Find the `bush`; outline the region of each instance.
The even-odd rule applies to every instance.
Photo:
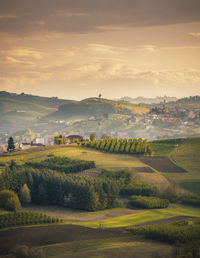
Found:
[[[105,178],[112,179],[123,185],[125,184],[129,184],[131,182],[132,178],[132,173],[131,171],[122,169],[120,170],[114,171],[116,170],[103,169],[99,175],[99,177]]]
[[[75,159],[71,159],[66,157],[54,157],[42,161],[40,162],[26,162],[25,164],[26,166],[38,169],[49,169],[54,170],[65,173],[65,174],[74,173],[80,172],[87,169],[94,168],[95,166],[95,165],[94,161],[88,161]]]
[[[25,245],[20,245],[22,246],[18,246],[15,250],[14,254],[15,258],[29,258],[30,256],[30,251],[29,247]]]
[[[10,211],[16,211],[20,209],[21,207],[21,206],[18,196],[14,196],[16,197],[12,197],[8,198],[5,208]]]
[[[194,206],[199,206],[200,208],[200,196],[196,195],[188,195],[190,196],[186,196],[182,198],[182,202],[186,204],[188,204]]]
[[[19,245],[21,246],[17,246],[14,252],[14,258],[42,258],[46,257],[43,252],[43,250],[33,250],[29,249],[29,247],[25,245]]]
[[[176,188],[174,186],[170,186],[163,192],[163,196],[162,197],[169,200],[170,202],[174,202],[176,201],[178,197],[178,193]]]
[[[164,225],[149,225],[147,226],[135,227],[128,230],[135,235],[143,235],[150,239],[156,240],[164,242],[173,243],[179,242],[180,243],[184,243],[200,239],[200,225],[189,225],[168,224]]]
[[[131,207],[142,208],[150,209],[159,208],[165,208],[169,206],[169,201],[166,199],[162,199],[154,197],[150,197],[136,196],[132,196],[130,200],[129,199],[129,204]]]
[[[159,192],[158,188],[154,186],[150,185],[147,183],[134,183],[127,185],[123,186],[120,190],[120,194],[122,195],[126,195],[130,196],[133,195],[150,196],[157,196]]]
[[[17,195],[15,192],[8,190],[4,190],[0,192],[0,207],[13,211],[13,210],[16,211],[20,209],[21,208],[21,204]]]

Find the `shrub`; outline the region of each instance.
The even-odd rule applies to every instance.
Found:
[[[4,190],[0,192],[0,207],[7,209],[12,211],[12,210],[16,211],[20,209],[21,208],[21,204],[17,195],[15,192],[8,190]]]
[[[123,169],[115,171],[115,170],[104,169],[104,171],[103,169],[99,175],[99,177],[112,179],[117,182],[123,184],[121,185],[125,184],[129,184],[130,183],[132,178],[132,174],[131,171],[127,170],[123,170]]]
[[[12,197],[8,198],[5,208],[10,211],[16,211],[20,209],[21,207],[21,206],[18,196],[14,196],[16,197]]]
[[[131,196],[132,195],[150,196],[157,196],[159,192],[158,188],[147,183],[134,183],[127,185],[123,186],[120,190],[120,194],[125,195]]]
[[[30,251],[29,247],[25,245],[20,245],[22,246],[18,246],[15,250],[14,254],[15,256],[15,258],[29,258],[30,256]]]
[[[190,196],[186,196],[182,198],[182,202],[186,204],[188,204],[194,206],[200,206],[200,196],[196,195],[188,195]]]
[[[169,201],[166,199],[162,199],[154,197],[150,197],[136,196],[132,196],[130,200],[129,199],[129,204],[131,207],[142,208],[152,209],[157,208],[165,208],[169,206]]]
[[[184,243],[200,239],[200,226],[198,225],[189,225],[168,224],[164,225],[149,225],[147,226],[135,227],[128,230],[135,235],[143,235],[150,239],[156,240],[164,242],[173,243],[179,242],[180,243]]]
[[[44,253],[43,254],[43,250],[31,250],[28,246],[24,245],[20,245],[22,246],[17,246],[17,247],[14,252],[14,258],[42,258],[46,257]]]
[[[163,196],[162,197],[169,200],[170,202],[174,202],[176,201],[178,197],[178,193],[176,188],[174,186],[170,186],[163,192]]]
[[[42,161],[40,162],[26,162],[25,164],[26,166],[38,169],[44,169],[44,168],[53,170],[65,173],[65,174],[74,173],[80,172],[87,169],[94,168],[95,166],[95,165],[94,161],[88,161],[75,159],[71,159],[66,157],[54,157]]]

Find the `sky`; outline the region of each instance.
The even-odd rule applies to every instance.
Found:
[[[19,93],[23,93],[69,99],[81,99],[98,96],[100,92],[104,98],[117,98],[125,96],[134,97],[142,96],[151,97],[168,95],[180,98],[192,95],[200,95],[200,0],[64,0],[0,0],[0,90]]]

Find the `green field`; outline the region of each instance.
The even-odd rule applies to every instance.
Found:
[[[150,143],[152,148],[154,152],[154,155],[157,156],[169,156],[170,153],[174,150],[175,146],[176,145],[172,142],[167,142],[163,140],[164,141],[154,141]]]
[[[128,215],[117,217],[106,219],[102,221],[93,221],[89,222],[75,223],[75,224],[93,228],[97,228],[99,227],[99,223],[101,222],[101,226],[104,228],[127,227],[133,225],[135,225],[158,220],[162,219],[166,219],[181,215],[186,216],[200,217],[200,208],[196,208],[189,206],[182,205],[176,204],[171,204],[168,208],[164,209],[146,210],[136,214]]]
[[[196,182],[192,181],[193,182],[188,181],[186,182],[181,182],[179,185],[183,188],[189,191],[190,191],[195,194],[199,194],[200,196],[200,180],[199,182],[195,181]]]
[[[24,211],[33,211],[64,220],[64,224],[70,224],[79,225],[91,228],[99,228],[104,229],[126,227],[164,219],[168,219],[179,216],[200,217],[200,208],[179,204],[180,203],[172,204],[167,208],[163,209],[144,210],[130,209],[122,207],[92,212],[68,209],[64,207],[52,206],[41,206],[32,204],[22,209]],[[33,250],[44,252],[49,257],[131,257],[156,257],[157,254],[170,257],[173,251],[173,246],[159,243],[144,239],[139,236],[130,236],[124,233],[124,236],[118,236],[112,239],[94,239],[69,242],[37,247]],[[175,145],[174,141],[162,141],[154,142],[155,155],[160,156],[169,156],[174,163],[186,169],[189,173],[159,173],[154,169],[155,173],[133,172],[134,179],[146,181],[157,186],[161,190],[172,182],[184,189],[191,192],[199,193],[200,185],[200,174],[199,170],[200,164],[200,138],[192,139],[182,140]],[[95,161],[97,168],[123,168],[144,167],[148,166],[140,161],[138,156],[122,154],[117,154],[105,153],[91,149],[74,146],[52,146],[13,153],[9,155],[0,157],[0,163],[1,169],[12,160],[14,160],[21,165],[27,161],[40,161],[52,156],[66,156],[71,158]],[[3,210],[0,210],[0,214],[7,213]],[[33,226],[36,227],[41,225],[39,224]]]
[[[200,185],[200,174],[199,170],[200,164],[200,138],[190,138],[188,139],[180,139],[164,140],[154,141],[151,143],[154,149],[156,156],[169,156],[174,163],[186,169],[190,173],[159,173],[151,175],[147,173],[135,173],[135,177],[139,180],[146,181],[155,185],[160,189],[170,183],[165,178],[178,185],[182,188],[188,191],[199,193]],[[78,147],[60,146],[53,146],[51,147],[47,147],[25,151],[20,151],[4,157],[0,156],[0,168],[2,169],[4,164],[9,163],[12,159],[21,164],[27,161],[32,161],[30,160],[39,161],[45,159],[50,155],[63,156],[87,160],[91,160],[95,161],[97,167],[102,168],[122,168],[143,167],[148,166],[141,162],[137,156],[124,154],[117,154],[105,153],[91,149]]]
[[[121,168],[126,167],[126,168],[146,166],[145,164],[141,162],[138,158],[133,156],[134,155],[118,154],[114,154],[104,153],[94,150],[87,149],[79,147],[55,147],[53,148],[44,148],[44,150],[35,151],[31,152],[25,151],[19,152],[15,154],[4,157],[0,156],[0,164],[3,164],[7,162],[10,162],[12,159],[21,164],[22,164],[27,161],[31,160],[38,161],[42,160],[48,157],[48,155],[65,156],[73,158],[82,159],[84,160],[95,161],[97,167],[105,168],[108,167],[117,167]]]
[[[158,254],[158,253],[164,257],[167,255],[171,255],[174,249],[170,245],[166,244],[158,243],[151,241],[145,240],[141,238],[136,238],[132,236],[125,236],[121,237],[109,239],[105,239],[77,241],[68,243],[62,243],[36,248],[35,250],[46,254],[47,257],[55,257],[59,258],[64,257],[78,257],[82,258],[95,257],[133,257],[133,253],[137,257],[157,257],[154,255]]]
[[[32,211],[45,214],[52,217],[63,219],[64,224],[71,224],[84,226],[94,228],[99,228],[100,224],[102,228],[125,227],[162,219],[166,219],[178,216],[185,216],[200,217],[200,208],[190,206],[186,205],[176,204],[171,204],[168,208],[162,209],[144,210],[140,209],[116,208],[108,209],[94,212],[90,212],[70,209],[62,207],[56,206],[51,206],[29,205],[28,207],[24,207],[22,211]],[[0,214],[9,213],[0,209]]]
[[[184,139],[180,145],[172,151],[170,155],[173,162],[187,170],[190,173],[178,173],[180,174],[174,173],[165,173],[166,177],[174,182],[184,189],[195,193],[200,193],[200,142],[200,138],[187,138],[189,139]]]

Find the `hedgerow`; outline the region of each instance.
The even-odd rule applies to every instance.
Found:
[[[45,168],[58,171],[61,172],[63,172],[67,174],[72,173],[80,172],[87,169],[94,168],[95,166],[95,165],[94,161],[88,161],[75,159],[71,159],[67,157],[55,157],[47,159],[39,162],[29,162],[25,163],[25,165],[31,167],[39,169],[43,169]]]
[[[18,226],[25,225],[37,224],[52,223],[57,223],[62,221],[57,218],[51,217],[44,214],[39,213],[35,212],[10,212],[12,213],[5,214],[1,214],[0,217],[0,226],[1,230],[3,228]]]
[[[200,207],[200,196],[196,195],[188,195],[190,196],[186,196],[182,198],[182,202],[186,204],[193,205],[191,206],[196,206]]]
[[[124,185],[120,190],[120,194],[122,195],[126,195],[130,196],[134,195],[149,196],[156,196],[160,193],[159,192],[158,188],[147,183],[133,182],[135,183],[127,184],[129,185]]]
[[[101,172],[98,176],[98,177],[111,179],[115,181],[118,185],[120,190],[120,195],[133,196],[131,195],[151,196],[158,196],[159,192],[158,188],[147,183],[141,182],[134,182],[132,175],[132,171],[123,169],[117,170],[105,169],[101,171]]]
[[[156,240],[164,242],[173,243],[179,242],[180,243],[185,243],[197,240],[200,240],[200,224],[194,222],[193,224],[188,223],[188,221],[184,221],[184,223],[177,223],[162,225],[152,225],[137,227],[130,228],[129,230],[132,234],[137,235],[143,235],[150,239]]]
[[[111,179],[118,183],[120,187],[120,188],[124,185],[130,184],[130,183],[132,180],[132,175],[131,171],[127,170],[123,170],[123,169],[114,171],[116,170],[107,169],[103,169],[99,175],[99,177],[104,178]]]
[[[131,207],[142,208],[148,209],[161,208],[165,208],[169,206],[169,201],[166,199],[161,199],[156,197],[152,197],[136,196],[132,196],[130,200],[129,199],[129,204]]]

